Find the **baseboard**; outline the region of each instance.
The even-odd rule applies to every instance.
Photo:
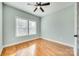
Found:
[[[36,38],[25,40],[24,40],[20,42],[10,44],[6,45],[5,44],[3,48],[7,47],[18,44],[29,41],[41,38],[45,40],[46,40],[54,42],[67,46],[74,48],[74,46],[69,44],[58,41],[48,38],[40,37],[36,37]]]
[[[6,45],[5,44],[3,48],[7,47],[18,44],[26,42],[37,39],[40,37],[36,37],[36,38],[25,40],[18,42]]]
[[[48,38],[46,38],[42,37],[42,39],[54,42],[64,45],[70,47],[74,48],[74,46],[69,44],[58,41]]]

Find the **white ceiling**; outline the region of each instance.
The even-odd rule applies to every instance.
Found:
[[[50,6],[45,6],[41,7],[46,11],[44,12],[43,12],[39,9],[35,11],[37,12],[33,12],[33,11],[35,8],[35,6],[33,6],[27,5],[28,2],[3,2],[6,4],[17,8],[25,11],[40,17],[42,17],[57,11],[62,9],[63,8],[67,7],[75,3],[73,2],[50,2]],[[34,4],[36,2],[30,2],[30,3]]]

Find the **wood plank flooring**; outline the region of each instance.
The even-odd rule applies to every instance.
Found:
[[[30,41],[19,44],[12,46],[4,48],[1,55],[4,56],[11,56],[11,55],[15,56],[17,51],[20,50],[24,48],[28,48],[30,46],[34,44],[36,45],[36,50],[34,54],[34,56],[73,56],[74,55],[73,48],[66,46],[53,42],[51,42],[40,38],[38,39],[37,39]]]

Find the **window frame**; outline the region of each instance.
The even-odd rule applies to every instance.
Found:
[[[36,35],[37,33],[37,21],[35,20],[29,19],[22,17],[17,17],[15,18],[16,22],[16,28],[15,33],[16,31],[15,35],[16,33],[16,37],[20,37],[27,36]],[[27,22],[27,34],[25,35],[17,35],[17,29],[18,31],[17,27],[17,25],[18,27],[17,22],[18,24],[17,19],[24,20],[28,21]],[[35,27],[36,29],[35,30],[35,34],[30,34],[29,26],[30,28],[29,22],[32,21],[36,23]]]

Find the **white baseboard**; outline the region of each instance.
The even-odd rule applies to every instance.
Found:
[[[5,44],[3,48],[6,47],[18,44],[29,41],[34,40],[40,38],[50,41],[54,42],[67,46],[74,48],[74,46],[69,44],[58,41],[48,38],[41,37],[37,37],[37,38],[30,39],[19,42],[6,45]]]
[[[49,41],[54,42],[67,46],[74,48],[74,46],[69,44],[58,41],[48,38],[45,38],[43,37],[41,38]]]
[[[4,48],[7,47],[18,44],[25,42],[26,42],[37,39],[40,37],[36,37],[36,38],[25,40],[18,42],[10,44],[4,45],[3,49]]]

